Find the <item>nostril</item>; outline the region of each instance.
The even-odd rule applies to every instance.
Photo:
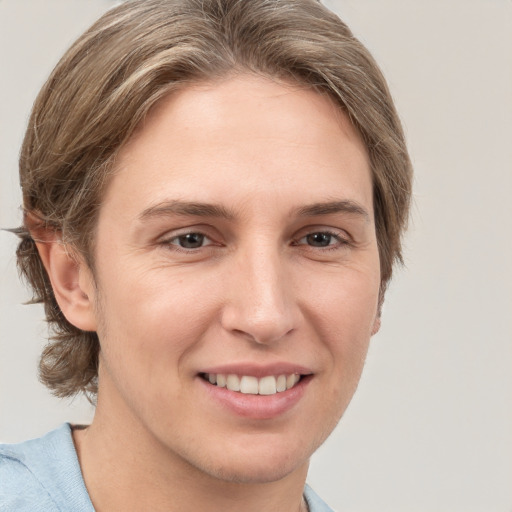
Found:
[[[275,343],[287,337],[294,332],[293,328],[283,331],[277,328],[273,329],[271,326],[263,328],[259,328],[253,325],[247,328],[247,330],[237,329],[232,329],[231,332],[235,335],[241,338],[244,338],[253,343],[260,345],[266,345]]]

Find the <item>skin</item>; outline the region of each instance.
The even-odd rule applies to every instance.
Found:
[[[192,85],[160,101],[117,158],[116,172],[105,193],[97,226],[94,275],[81,260],[73,259],[57,239],[39,247],[58,300],[67,319],[82,329],[97,330],[101,344],[98,404],[92,426],[73,434],[87,487],[96,510],[247,510],[299,511],[309,458],[337,424],[357,387],[371,335],[378,331],[379,261],[373,212],[371,175],[365,146],[345,115],[326,97],[314,91],[250,75],[238,75],[213,83]],[[246,417],[212,399],[199,372],[226,364],[263,371],[278,363],[301,367],[309,376],[300,398],[280,413],[263,418]],[[197,248],[182,247],[187,232],[205,235]],[[192,212],[175,201],[217,205]]]

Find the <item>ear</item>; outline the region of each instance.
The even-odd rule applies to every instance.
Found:
[[[39,229],[34,237],[39,254],[49,277],[55,297],[60,308],[66,319],[74,326],[85,331],[97,331],[97,324],[94,305],[95,295],[95,286],[92,273],[82,258],[70,250],[62,240],[59,232],[47,229]]]

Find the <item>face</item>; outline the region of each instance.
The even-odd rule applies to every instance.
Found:
[[[380,273],[373,212],[371,178],[366,150],[354,128],[329,99],[313,91],[252,76],[242,76],[214,83],[191,86],[165,99],[155,108],[120,155],[99,215],[95,259],[95,286],[89,290],[101,345],[99,390],[97,416],[122,431],[131,431],[166,457],[212,478],[250,482],[273,481],[303,469],[314,450],[325,440],[343,414],[357,386],[371,335],[376,329]]]

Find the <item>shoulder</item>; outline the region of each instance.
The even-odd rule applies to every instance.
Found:
[[[31,469],[30,460],[27,460],[25,443],[21,443],[17,445],[0,445],[0,512],[47,510],[52,512],[57,509],[51,497],[42,484],[34,474]]]
[[[69,424],[65,424],[42,437],[16,444],[6,445],[0,445],[0,512],[35,512],[40,511],[49,512],[70,510],[67,506],[71,503],[83,506],[75,510],[93,510],[84,485],[73,443]]]
[[[308,506],[309,512],[334,512],[334,510],[327,505],[313,490],[310,486],[306,484],[304,491],[304,496],[306,500]]]

